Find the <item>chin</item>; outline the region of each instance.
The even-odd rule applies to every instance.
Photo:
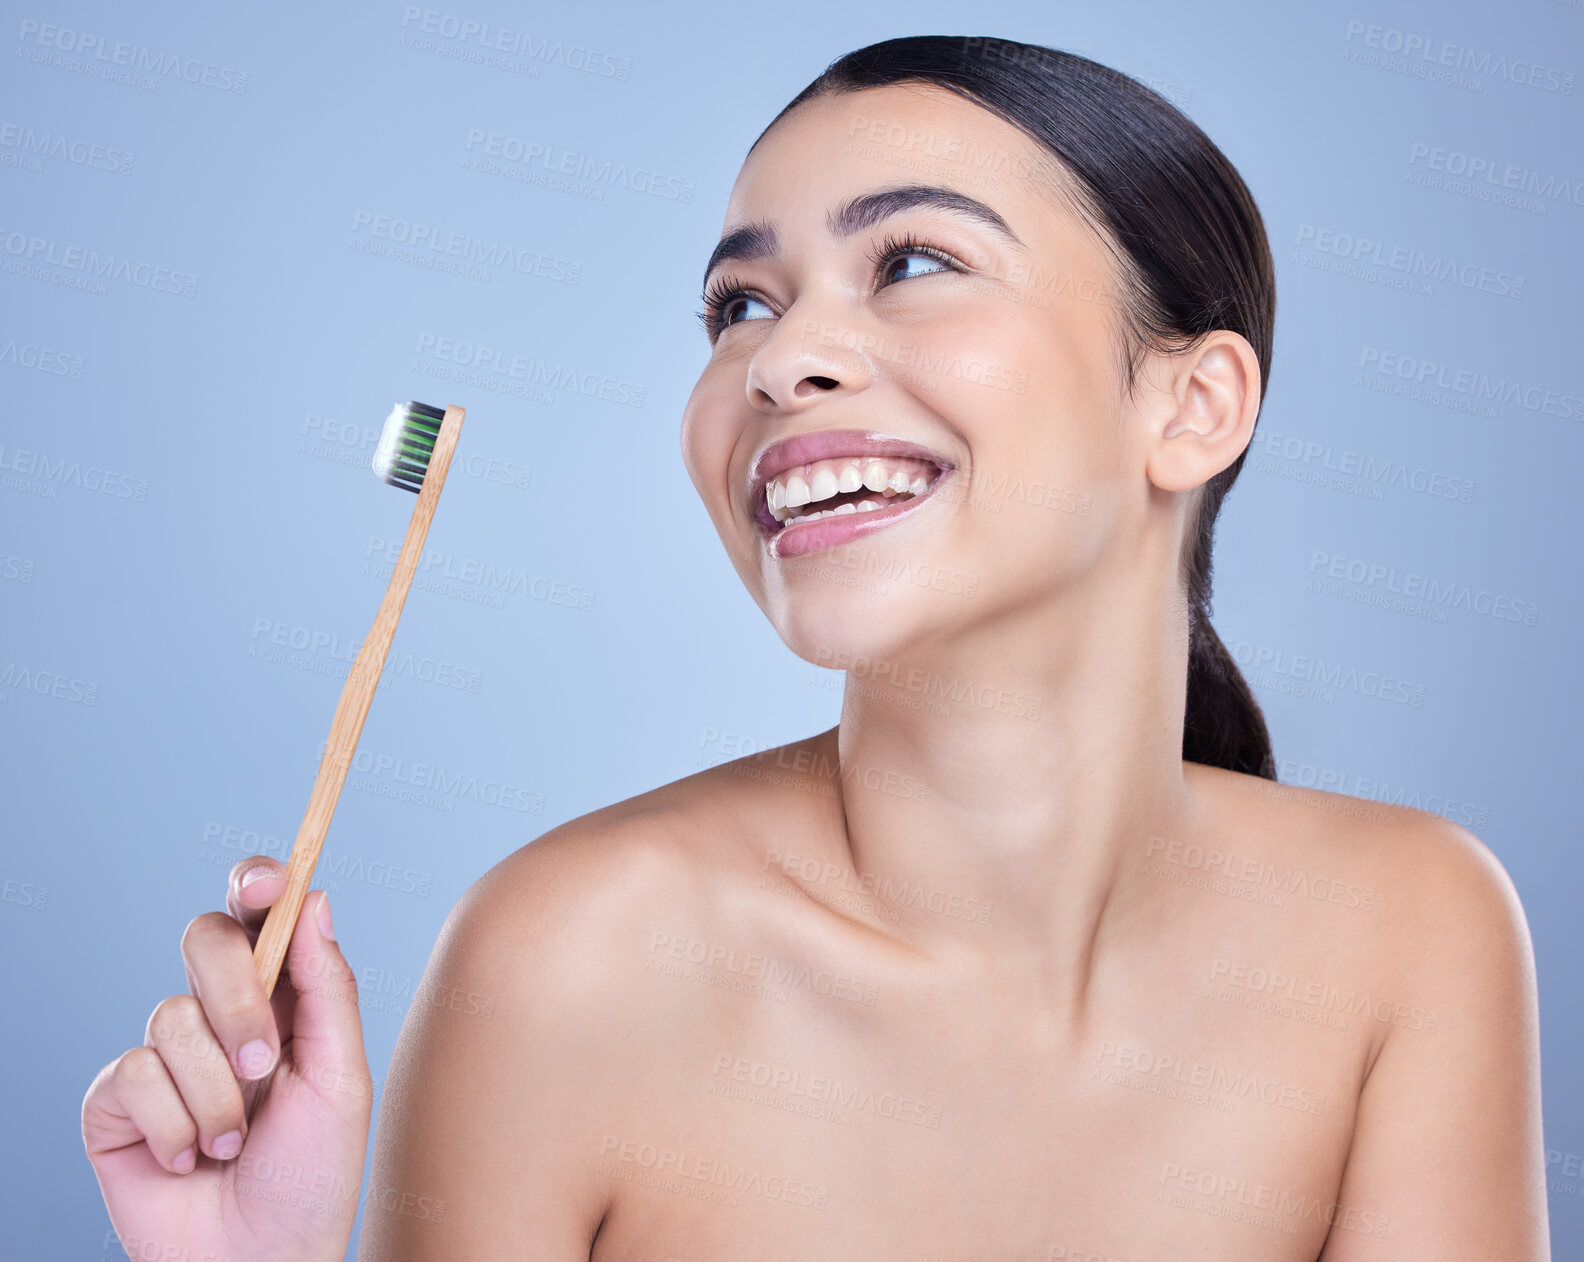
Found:
[[[765,612],[783,641],[794,654],[813,665],[828,669],[849,669],[855,660],[896,661],[919,637],[938,629],[938,620],[948,612],[928,600],[930,593],[902,588],[896,582],[871,581],[872,591],[864,588],[861,570],[846,570],[835,556],[824,562],[828,573],[821,573],[818,556],[798,559],[808,567],[773,597]]]

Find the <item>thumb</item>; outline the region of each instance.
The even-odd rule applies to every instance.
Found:
[[[344,1104],[360,1102],[365,1109],[371,1101],[371,1084],[364,1045],[356,977],[335,939],[328,896],[323,890],[310,890],[304,901],[287,950],[286,967],[294,992],[291,1057],[295,1074],[307,1088]]]

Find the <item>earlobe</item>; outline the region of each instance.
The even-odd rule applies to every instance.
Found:
[[[1193,351],[1173,364],[1176,370],[1169,388],[1163,390],[1165,413],[1148,458],[1146,471],[1152,483],[1165,491],[1188,491],[1206,482],[1235,461],[1251,440],[1260,401],[1260,380],[1258,360],[1246,339],[1228,330],[1216,330]]]

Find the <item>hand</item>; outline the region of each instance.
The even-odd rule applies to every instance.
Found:
[[[285,892],[284,864],[253,856],[231,869],[225,913],[209,912],[191,920],[180,942],[191,993],[169,996],[153,1009],[143,1042],[101,1069],[87,1092],[82,1107],[82,1135],[114,1228],[130,1256],[175,1256],[230,1262],[343,1260],[358,1205],[373,1100],[353,973],[332,936],[327,895],[310,890],[303,904],[274,995],[267,998],[253,963],[252,948],[270,905]]]

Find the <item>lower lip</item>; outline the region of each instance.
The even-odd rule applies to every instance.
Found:
[[[848,543],[900,520],[923,506],[952,474],[953,470],[944,469],[926,492],[902,502],[882,508],[829,517],[810,522],[796,521],[778,530],[768,541],[768,549],[771,556],[778,559],[787,559]]]

